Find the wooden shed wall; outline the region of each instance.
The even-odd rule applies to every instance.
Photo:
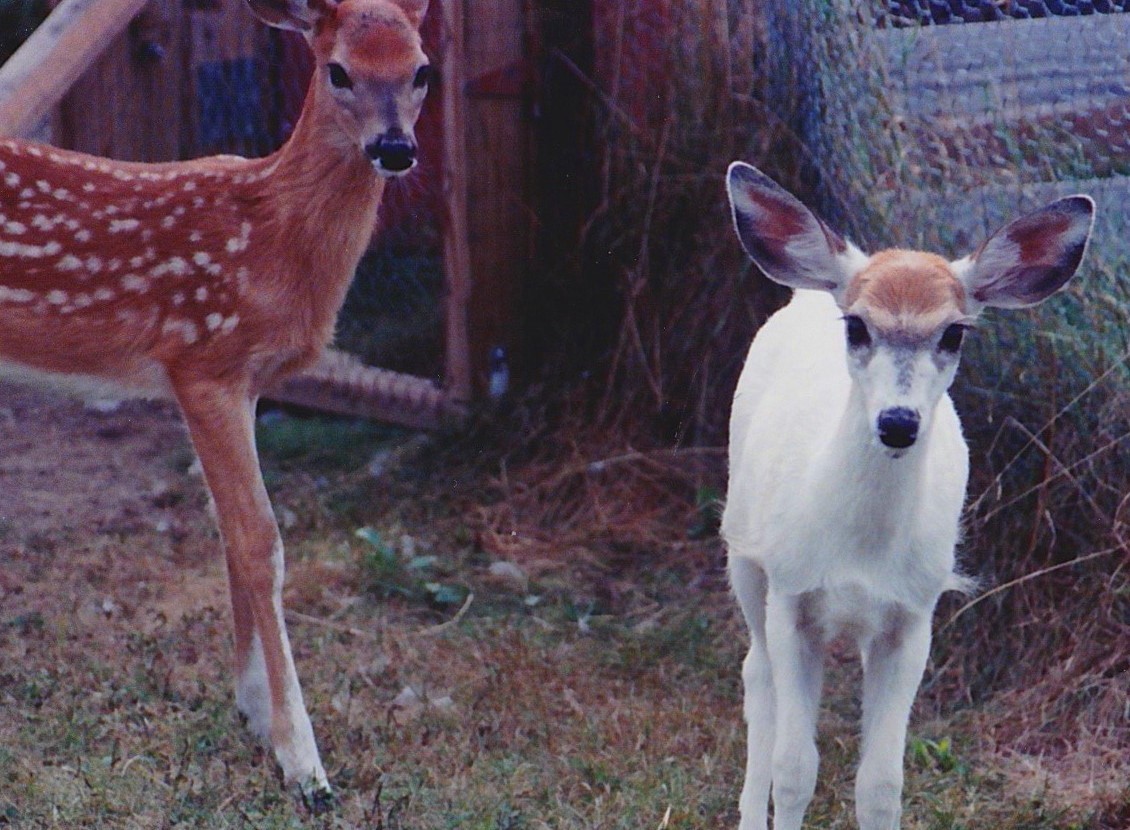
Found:
[[[252,132],[245,105],[263,94],[271,34],[239,3],[186,3],[181,0],[151,0],[147,7],[109,47],[60,104],[54,121],[53,140],[62,146],[124,160],[165,161],[219,152],[255,153],[267,150],[275,137]],[[202,96],[212,95],[212,103],[226,109],[219,122]],[[215,100],[222,93],[227,100]],[[233,93],[245,96],[241,101]]]

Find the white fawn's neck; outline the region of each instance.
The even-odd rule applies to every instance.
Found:
[[[809,484],[815,497],[838,508],[830,513],[851,530],[853,536],[878,540],[895,538],[921,499],[927,454],[930,450],[930,432],[928,428],[921,434],[913,447],[898,458],[877,443],[858,390],[853,386],[835,430],[821,452],[817,454],[810,469]]]

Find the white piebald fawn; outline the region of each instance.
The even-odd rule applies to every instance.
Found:
[[[428,87],[429,67],[418,33],[428,0],[248,0],[253,11],[268,25],[305,32],[317,64],[301,118],[288,142],[271,157],[253,160],[225,156],[157,165],[122,163],[14,140],[0,141],[0,373],[108,385],[147,396],[172,396],[179,403],[213,498],[226,554],[235,628],[236,702],[254,732],[270,742],[288,783],[299,785],[308,801],[323,802],[330,792],[293,663],[282,611],[283,557],[280,535],[260,473],[253,433],[255,403],[262,389],[316,360],[328,340],[360,256],[369,242],[386,179],[407,172],[417,160],[414,127]]]
[[[751,646],[743,666],[744,712],[748,725],[747,771],[740,801],[741,830],[765,830],[771,795],[775,830],[798,830],[815,788],[818,761],[815,739],[824,647],[842,633],[858,642],[864,668],[862,750],[855,790],[857,817],[862,830],[890,830],[899,827],[905,738],[909,713],[928,658],[932,612],[941,593],[965,585],[953,566],[968,472],[968,451],[947,389],[955,377],[963,334],[985,306],[1013,308],[1037,304],[1067,284],[1083,257],[1093,220],[1093,202],[1086,196],[1068,197],[1004,226],[971,255],[953,262],[929,253],[891,249],[869,256],[841,238],[791,195],[749,164],[733,164],[727,182],[736,231],[747,254],[772,280],[797,289],[791,302],[764,325],[754,339],[734,399],[729,450],[730,480],[721,530],[727,544],[732,585],[751,632]]]

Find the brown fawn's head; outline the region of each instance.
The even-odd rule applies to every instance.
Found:
[[[421,47],[419,31],[429,0],[248,0],[251,9],[262,21],[277,28],[302,32],[310,43],[316,62],[314,83],[311,94],[316,102],[326,102],[339,131],[369,158],[377,172],[384,177],[401,176],[417,164],[417,147],[414,130],[433,71]]]

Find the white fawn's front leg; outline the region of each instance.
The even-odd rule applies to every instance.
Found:
[[[930,643],[930,614],[911,614],[900,611],[892,614],[879,631],[863,649],[864,690],[861,757],[855,788],[857,817],[861,827],[876,830],[896,830],[899,824],[903,778],[903,756],[910,711],[928,659]]]
[[[856,811],[861,830],[893,830],[899,826],[907,720],[929,654],[931,617],[939,594],[966,582],[954,572],[954,551],[968,473],[968,452],[947,390],[956,374],[964,333],[984,307],[1020,308],[1042,301],[1068,283],[1084,254],[1093,219],[1093,202],[1083,195],[1062,199],[1004,226],[970,256],[955,261],[918,251],[889,250],[868,256],[844,240],[779,185],[751,166],[735,162],[726,178],[735,228],[745,251],[769,278],[798,290],[791,301],[758,331],[736,390],[731,419],[729,489],[721,527],[729,552],[731,581],[752,636],[743,670],[748,738],[747,769],[740,802],[741,830],[765,830],[771,799],[775,830],[799,830],[816,783],[818,763],[815,735],[824,643],[842,632],[855,637],[863,655],[864,672],[862,757],[856,784]]]
[[[747,558],[732,557],[729,564],[731,584],[750,631],[750,647],[742,667],[744,694],[743,710],[748,732],[746,773],[740,799],[741,830],[766,830],[772,775],[772,757],[775,740],[776,716],[773,679],[766,637],[767,580],[761,568]]]
[[[180,405],[214,500],[227,560],[235,633],[236,701],[253,731],[270,743],[287,781],[317,807],[331,794],[295,670],[282,611],[283,553],[280,534],[261,478],[253,434],[255,401],[264,389],[316,360],[329,338],[357,264],[369,241],[385,182],[416,165],[415,128],[431,74],[418,34],[428,0],[249,0],[252,10],[270,25],[305,33],[317,63],[301,118],[288,142],[271,157],[251,160],[223,157],[156,165],[122,163],[15,140],[0,141],[0,364],[15,364],[22,374],[92,378],[152,396],[174,396]]]
[[[766,631],[775,698],[775,738],[772,756],[772,794],[775,830],[800,830],[804,814],[814,794],[819,760],[815,741],[818,710],[823,676],[823,645],[820,632],[808,607],[809,597],[799,597],[775,593],[770,585],[767,601]]]

